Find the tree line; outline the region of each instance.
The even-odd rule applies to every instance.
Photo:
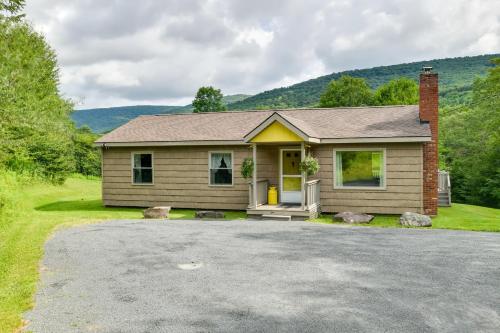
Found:
[[[21,12],[25,2],[21,0],[1,0],[0,7],[0,167],[31,175],[57,183],[62,183],[70,173],[75,172],[90,175],[100,175],[100,161],[99,152],[93,145],[96,135],[86,128],[77,129],[69,118],[74,106],[70,100],[63,98],[59,90],[59,81],[56,55],[42,35],[36,32],[23,18]]]
[[[500,208],[500,57],[492,60],[494,66],[488,73],[486,77],[476,79],[473,85],[471,102],[454,106],[447,106],[440,109],[440,139],[439,144],[440,164],[443,169],[449,170],[452,181],[452,201]]]
[[[363,78],[372,89],[376,89],[383,84],[400,77],[405,77],[417,82],[422,66],[431,64],[440,73],[440,105],[453,105],[471,102],[472,92],[472,85],[476,76],[485,76],[488,69],[492,67],[490,60],[500,55],[487,55],[441,59],[435,59],[431,61],[424,61],[362,69],[350,70],[329,74],[305,81],[286,87],[277,88],[262,92],[240,101],[228,105],[229,110],[267,109],[305,107],[311,107],[318,104],[322,92],[332,80],[338,80],[341,76],[345,75],[357,78]]]
[[[365,79],[353,77],[348,75],[343,75],[337,80],[332,80],[327,86],[320,97],[319,103],[313,106],[320,107],[332,107],[353,106],[376,105],[409,105],[418,103],[418,86],[414,80],[403,77],[393,79],[386,83],[381,85],[374,91],[370,88]],[[200,87],[192,103],[195,113],[204,112],[218,112],[227,110],[227,106],[223,103],[223,95],[220,89],[217,89],[211,86]]]

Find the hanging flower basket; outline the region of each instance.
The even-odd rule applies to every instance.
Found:
[[[243,178],[247,179],[251,177],[252,177],[254,168],[253,158],[248,157],[244,159],[241,166],[241,174]]]
[[[319,170],[320,167],[317,158],[314,157],[310,155],[307,155],[300,163],[299,167],[301,172],[306,173],[307,176],[312,176],[316,174]]]

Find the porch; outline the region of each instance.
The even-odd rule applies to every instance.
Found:
[[[307,175],[299,171],[299,164],[310,151],[312,147],[303,143],[299,145],[285,144],[267,144],[252,144],[253,175],[248,185],[249,193],[249,204],[247,210],[247,216],[255,218],[263,218],[291,220],[303,220],[317,217],[320,211],[320,179],[308,179]],[[278,203],[274,205],[268,202],[268,191],[270,186],[276,186]]]
[[[260,218],[278,218],[283,220],[312,218],[317,216],[320,210],[320,179],[308,179],[307,174],[299,167],[306,155],[311,153],[312,145],[317,144],[318,140],[309,136],[291,122],[292,118],[287,118],[275,113],[245,136],[245,141],[251,144],[253,168],[251,180],[249,184],[249,205],[247,211],[248,216]],[[277,204],[268,203],[268,192],[270,184],[275,186],[278,194]]]
[[[277,205],[269,205],[267,199],[269,183],[267,179],[262,179],[257,181],[257,205],[253,198],[253,184],[249,183],[249,206],[247,209],[247,216],[253,218],[290,217],[289,220],[303,220],[317,217],[320,212],[320,180],[318,179],[312,180],[305,182],[305,204],[278,203]]]

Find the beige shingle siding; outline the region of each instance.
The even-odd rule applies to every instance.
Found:
[[[128,206],[147,207],[161,205],[172,206],[178,208],[229,209],[244,210],[248,204],[248,185],[246,180],[241,177],[240,168],[243,158],[252,155],[247,147],[213,147],[143,147],[139,149],[129,148],[108,148],[103,151],[103,201],[106,206]],[[234,180],[233,187],[215,187],[209,186],[208,174],[208,152],[217,150],[232,150],[234,155],[234,164],[233,168]],[[154,155],[154,185],[131,185],[131,153],[135,151],[152,151]]]
[[[251,149],[246,146],[229,147],[225,146],[189,147],[173,147],[109,148],[103,150],[103,201],[106,206],[129,206],[148,207],[158,205],[166,205],[178,208],[211,209],[224,209],[245,210],[248,205],[248,181],[241,177],[240,168],[243,158],[251,156]],[[405,211],[421,212],[422,206],[422,145],[417,143],[388,144],[324,145],[312,147],[312,153],[319,158],[321,169],[316,178],[321,178],[321,205],[324,212],[332,212],[351,210],[372,213],[398,214]],[[349,190],[333,189],[333,148],[362,147],[386,148],[387,158],[387,190]],[[208,151],[232,150],[234,154],[234,184],[230,187],[212,187],[208,185]],[[154,155],[154,185],[140,186],[131,184],[131,155],[132,151],[152,151]],[[279,146],[258,146],[258,179],[269,179],[270,184],[278,184],[279,170]]]
[[[321,192],[320,196],[322,211],[327,212],[352,211],[383,214],[399,214],[406,211],[421,212],[422,208],[422,143],[398,143],[395,144],[320,145],[313,148],[313,155],[319,158],[321,168],[318,176],[321,180]],[[333,148],[350,148],[348,147],[386,148],[386,161],[387,165],[386,182],[386,190],[371,190],[333,189]]]

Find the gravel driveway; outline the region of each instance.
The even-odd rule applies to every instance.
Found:
[[[345,227],[299,222],[244,221],[113,221],[62,230],[47,242],[35,307],[24,316],[30,322],[28,329],[38,332],[354,332],[500,332],[500,234],[458,231]]]

